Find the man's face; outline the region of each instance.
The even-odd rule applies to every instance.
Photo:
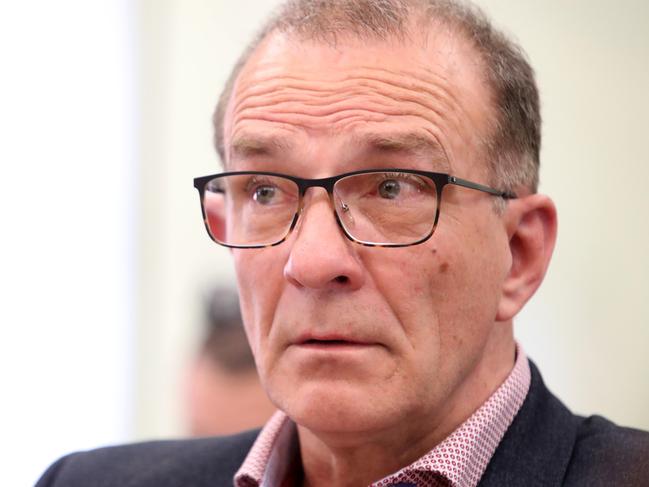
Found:
[[[233,251],[247,332],[263,384],[274,403],[300,424],[320,433],[379,431],[406,424],[415,426],[451,414],[457,400],[479,384],[501,324],[495,321],[503,281],[511,261],[505,228],[494,208],[493,196],[451,185],[444,190],[440,220],[434,236],[424,244],[403,248],[367,248],[347,240],[337,225],[326,192],[320,188],[308,190],[299,224],[285,242],[273,248]],[[225,143],[229,170],[265,170],[309,178],[325,177],[358,169],[400,167],[446,172],[482,183],[489,183],[482,144],[491,112],[490,93],[482,79],[480,62],[464,41],[446,33],[406,42],[375,43],[347,40],[339,42],[339,48],[274,34],[259,47],[238,78],[225,120]]]

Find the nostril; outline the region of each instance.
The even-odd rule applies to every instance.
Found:
[[[346,276],[342,275],[335,277],[335,281],[339,283],[344,284],[348,282],[349,280],[350,279]]]

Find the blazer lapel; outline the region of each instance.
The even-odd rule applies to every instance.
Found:
[[[530,360],[531,374],[530,389],[523,405],[511,424],[493,456],[479,484],[480,487],[524,486],[528,487],[539,486],[548,487],[561,485],[570,460],[580,419],[572,414],[545,386],[537,367]]]

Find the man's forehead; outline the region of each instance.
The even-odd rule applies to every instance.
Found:
[[[339,139],[345,138],[349,145],[368,151],[426,155],[444,166],[454,165],[451,142],[439,138],[439,131],[467,135],[464,144],[485,140],[490,96],[483,80],[481,64],[472,46],[446,27],[411,39],[374,40],[353,38],[340,39],[337,45],[311,40],[300,41],[296,36],[277,32],[268,36],[252,54],[236,80],[224,121],[224,148],[228,163],[251,156],[268,156],[291,151],[295,131],[273,130],[250,130],[251,119],[270,126],[280,119],[289,125],[315,131],[328,131]],[[433,130],[398,129],[410,109],[415,115],[433,122]],[[371,123],[363,131],[339,121],[357,116],[359,108]],[[363,97],[371,102],[361,107]]]

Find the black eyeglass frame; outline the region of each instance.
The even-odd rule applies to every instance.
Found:
[[[313,187],[320,187],[326,190],[332,203],[335,218],[344,235],[351,241],[364,246],[394,248],[411,246],[420,244],[431,238],[437,226],[440,213],[443,188],[448,185],[455,185],[483,192],[506,200],[518,198],[514,192],[497,190],[491,187],[453,176],[449,174],[412,169],[392,168],[376,168],[348,172],[325,178],[309,179],[268,171],[232,171],[194,178],[194,186],[199,192],[203,220],[208,234],[215,243],[230,248],[245,249],[264,248],[276,246],[285,241],[295,227],[303,208],[303,200],[307,190]],[[348,233],[341,221],[335,208],[335,203],[333,197],[333,190],[336,182],[344,178],[361,174],[382,173],[396,173],[394,172],[426,176],[435,183],[437,201],[436,212],[432,228],[428,234],[415,242],[403,244],[365,242],[357,239]],[[264,175],[283,178],[293,181],[298,187],[299,200],[297,209],[290,226],[285,235],[278,241],[270,244],[252,245],[236,245],[223,243],[215,239],[209,228],[204,202],[205,189],[208,183],[214,179],[229,176],[236,176],[238,175]]]

